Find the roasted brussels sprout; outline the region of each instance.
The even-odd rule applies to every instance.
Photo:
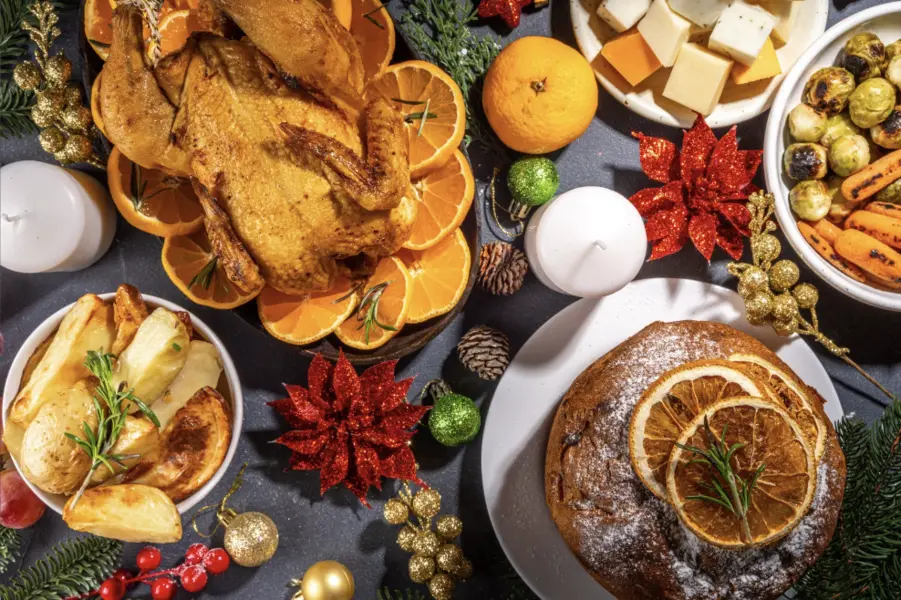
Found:
[[[828,115],[834,115],[840,113],[847,105],[850,96],[855,88],[855,82],[853,74],[842,67],[824,67],[815,72],[806,83],[803,93],[804,102],[815,108],[824,112]]]
[[[795,140],[801,142],[816,142],[820,140],[826,132],[827,117],[824,113],[806,104],[801,103],[790,112],[788,122],[791,136]]]
[[[898,40],[890,44],[885,47],[886,57],[887,60],[890,61],[897,56],[901,55],[901,40]]]
[[[797,216],[803,220],[816,221],[826,217],[829,212],[832,200],[827,186],[821,181],[803,181],[797,184],[790,192],[790,206]]]
[[[844,135],[860,134],[862,130],[853,123],[847,113],[844,112],[839,114],[829,117],[826,124],[826,130],[819,142],[821,145],[828,148],[836,140]]]
[[[836,222],[841,222],[853,212],[854,205],[845,198],[841,192],[841,188],[844,178],[834,175],[830,175],[825,181],[831,202],[828,214],[829,219]]]
[[[838,139],[829,147],[828,154],[829,167],[838,175],[842,177],[847,177],[860,170],[870,162],[870,152],[868,140],[863,135],[847,135]]]
[[[875,201],[883,202],[896,203],[901,204],[901,179],[895,181],[885,188],[879,191],[874,197]]]
[[[849,114],[852,121],[860,127],[865,128],[873,127],[886,119],[892,111],[895,105],[896,99],[895,87],[885,79],[876,77],[866,80],[857,87],[851,95],[849,103]]]
[[[885,78],[895,85],[897,86],[901,86],[901,54],[891,59],[885,71]]]
[[[872,33],[862,33],[852,37],[846,42],[841,59],[841,66],[851,72],[859,82],[881,76],[886,65],[886,52],[883,44],[879,37]]]
[[[896,106],[885,120],[881,123],[871,128],[870,133],[872,140],[878,145],[884,148],[893,149],[901,149],[901,106]]]
[[[800,180],[823,179],[827,174],[827,150],[818,144],[812,143],[799,143],[790,145],[785,152],[783,160],[785,172],[791,179]]]

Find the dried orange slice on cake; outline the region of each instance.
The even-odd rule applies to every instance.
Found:
[[[766,384],[755,379],[737,363],[721,360],[702,360],[687,363],[665,373],[646,390],[633,411],[629,432],[630,458],[635,472],[649,490],[662,499],[666,498],[665,483],[665,471],[674,443],[693,419],[708,407],[725,398],[741,396],[752,396],[772,399],[774,393]]]
[[[447,313],[453,309],[460,300],[467,286],[471,264],[471,257],[467,241],[461,230],[457,229],[454,233],[444,239],[436,245],[424,251],[402,250],[398,255],[408,268],[412,282],[412,289],[406,323],[420,323]]]
[[[460,226],[471,207],[475,191],[475,185],[471,167],[462,152],[458,149],[452,153],[452,158],[444,165],[412,183],[419,201],[417,214],[411,234],[403,247],[414,250],[424,250],[438,244]]]
[[[396,35],[394,23],[387,9],[380,0],[349,0],[352,6],[348,29],[358,46],[363,63],[365,80],[370,81],[379,76],[387,67],[393,58],[396,42]],[[332,0],[332,9],[339,21],[344,24],[343,19],[348,18],[344,15],[345,7],[338,6],[338,0]]]
[[[381,259],[372,275],[359,292],[359,301],[353,314],[340,325],[334,332],[340,341],[347,346],[361,350],[371,350],[386,344],[402,328],[406,321],[412,287],[412,281],[409,271],[399,258],[392,256]]]
[[[333,332],[352,314],[358,300],[350,280],[342,277],[328,292],[319,292],[303,295],[291,295],[280,292],[270,287],[266,286],[257,298],[258,313],[264,328],[273,336],[290,344],[305,345],[320,340]]]
[[[770,401],[748,396],[725,400],[708,407],[694,418],[686,427],[673,450],[666,469],[666,487],[669,501],[683,523],[702,540],[722,548],[739,549],[770,544],[787,535],[808,512],[816,490],[816,470],[814,453],[800,427],[786,411]],[[731,482],[735,488],[690,448],[709,451],[715,443],[727,450],[735,448],[728,463]],[[743,487],[749,491],[746,504],[741,497]],[[740,517],[743,506],[747,508],[746,521]],[[720,498],[723,503],[714,502],[712,498]],[[738,507],[737,511],[726,507]],[[716,486],[723,490],[722,496]]]

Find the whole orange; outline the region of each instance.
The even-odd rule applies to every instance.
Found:
[[[586,131],[597,109],[598,101],[598,89],[591,66],[578,51],[552,38],[532,36],[519,39],[500,52],[486,74],[483,91],[483,105],[489,124],[504,144],[516,151],[531,154],[541,154],[557,150],[572,142]]]

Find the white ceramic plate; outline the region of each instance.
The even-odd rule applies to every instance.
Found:
[[[180,514],[187,513],[202,500],[219,482],[228,468],[235,455],[240,438],[243,422],[243,395],[237,370],[223,343],[208,326],[195,315],[173,303],[161,298],[144,294],[143,297],[149,308],[163,307],[174,312],[189,312],[193,326],[202,338],[211,343],[216,347],[223,365],[224,382],[229,393],[232,409],[232,436],[226,456],[221,466],[209,481],[191,496],[176,505]],[[27,361],[41,343],[56,330],[66,313],[72,308],[73,304],[69,304],[49,317],[33,331],[20,348],[13,360],[3,390],[2,416],[4,421],[8,410],[18,393],[22,375]],[[27,485],[46,505],[61,515],[67,496],[45,493],[23,477]],[[97,294],[104,300],[114,299],[115,293]],[[19,469],[17,462],[13,459],[15,466]],[[220,378],[220,390],[223,383]]]
[[[806,383],[816,388],[826,400],[826,412],[833,421],[844,415],[831,380],[811,349],[797,336],[781,339],[769,329],[749,325],[743,316],[743,301],[735,292],[721,287],[685,279],[649,279],[639,281],[602,300],[586,299],[574,303],[545,323],[517,353],[495,392],[485,424],[482,451],[482,476],[489,516],[504,551],[520,575],[542,600],[615,600],[584,569],[562,539],[545,504],[544,468],[547,437],[557,406],[575,378],[593,362],[653,321],[701,320],[722,322],[754,336],[778,354]]]
[[[645,118],[675,127],[690,128],[697,115],[689,109],[664,98],[662,93],[672,69],[662,69],[633,89],[600,54],[604,42],[618,34],[595,14],[600,0],[570,0],[571,18],[576,40],[581,52],[590,62],[601,85],[619,102]],[[771,80],[740,86],[728,82],[720,103],[706,119],[711,127],[725,127],[746,121],[763,113],[769,108],[783,76],[778,76]],[[803,0],[789,43],[777,50],[783,73],[787,72],[806,49],[825,31],[829,8],[829,0]]]
[[[833,287],[851,297],[873,306],[901,312],[901,293],[884,290],[855,281],[833,267],[813,249],[800,233],[789,204],[789,193],[793,183],[783,174],[782,159],[785,148],[791,143],[787,129],[788,114],[801,101],[802,91],[811,74],[819,68],[834,64],[845,42],[855,34],[865,31],[876,33],[888,44],[901,37],[901,2],[891,2],[868,9],[849,17],[828,30],[817,42],[806,51],[786,78],[775,100],[767,125],[764,149],[764,164],[767,187],[776,197],[776,216],[786,237],[807,265]]]

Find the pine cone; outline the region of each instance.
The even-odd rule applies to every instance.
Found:
[[[462,338],[457,347],[459,359],[464,366],[473,371],[481,378],[489,381],[494,380],[501,376],[509,365],[510,359],[510,346],[509,341],[505,334],[500,331],[484,325],[471,328]]]
[[[530,266],[524,253],[510,244],[503,242],[491,242],[482,247],[479,260],[479,274],[478,281],[482,288],[495,295],[511,295],[520,289]]]

